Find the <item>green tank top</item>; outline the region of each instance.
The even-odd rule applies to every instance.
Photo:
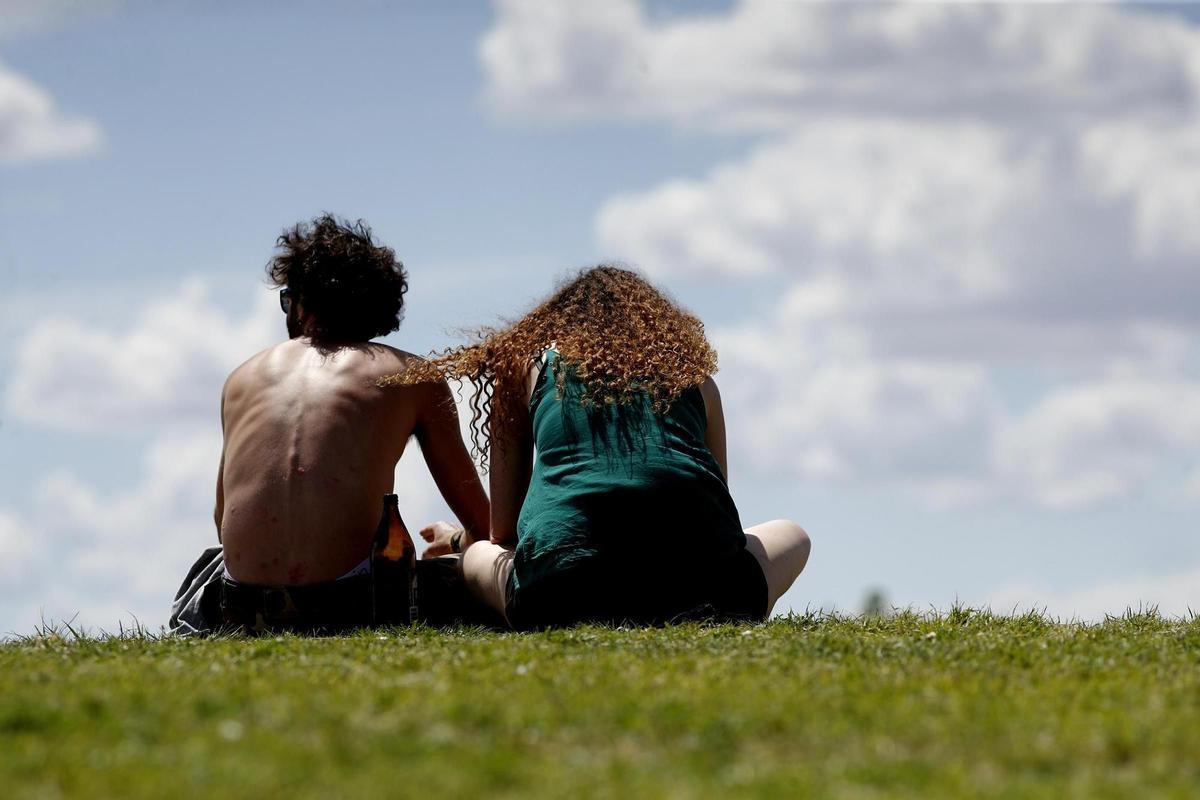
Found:
[[[704,399],[696,386],[684,392],[665,414],[654,414],[648,395],[627,405],[585,407],[581,401],[583,385],[568,368],[561,398],[554,378],[557,353],[548,351],[529,401],[535,449],[531,482],[518,519],[514,570],[516,587],[527,590],[553,575],[590,563],[606,562],[618,570],[630,560],[665,559],[677,570],[734,558],[745,546],[745,535],[725,478],[704,440],[707,424]]]

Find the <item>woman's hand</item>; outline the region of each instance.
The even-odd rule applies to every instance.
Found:
[[[454,539],[457,535],[461,543],[464,532],[463,528],[444,521],[438,521],[421,529],[420,535],[429,544],[422,555],[422,559],[430,559],[457,552],[454,547]]]

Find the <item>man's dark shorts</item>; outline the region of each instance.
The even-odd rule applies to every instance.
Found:
[[[241,631],[246,632],[287,631],[303,633],[338,632],[366,626],[406,624],[393,612],[380,616],[378,588],[371,573],[351,574],[333,582],[303,587],[267,587],[239,583],[225,573],[222,548],[214,546],[205,550],[188,573],[172,604],[170,630],[179,635],[205,635],[220,631]],[[436,627],[459,624],[500,626],[503,622],[469,594],[462,579],[458,556],[418,561],[416,590],[419,622]],[[408,588],[400,585],[386,592],[403,613],[408,613]]]
[[[374,624],[372,578],[368,573],[310,586],[272,587],[243,584],[227,576],[222,579],[220,608],[222,625],[239,628],[248,632],[287,631],[300,633],[323,632],[332,633]]]

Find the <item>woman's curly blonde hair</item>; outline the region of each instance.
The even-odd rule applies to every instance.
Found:
[[[473,449],[483,468],[487,468],[492,420],[511,421],[523,400],[527,377],[547,349],[553,347],[559,355],[554,372],[560,398],[568,370],[583,383],[582,402],[586,405],[626,404],[647,394],[655,413],[664,413],[686,388],[698,385],[716,372],[717,355],[705,336],[703,323],[659,292],[635,271],[607,264],[585,269],[559,286],[553,295],[517,321],[500,328],[485,328],[475,332],[479,341],[433,355],[400,374],[383,379],[381,385],[412,384],[441,379],[467,379],[476,387],[470,403]]]

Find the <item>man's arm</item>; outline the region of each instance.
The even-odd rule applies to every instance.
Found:
[[[223,475],[224,451],[222,453],[219,464],[216,486],[216,499],[214,513],[214,520],[217,532],[218,543],[222,543],[221,535],[224,507],[223,484]]]
[[[443,380],[429,385],[415,432],[425,462],[440,492],[452,511],[464,526],[465,533],[461,544],[463,548],[476,539],[486,539],[489,528],[489,502],[461,436],[457,412],[450,389]],[[431,526],[421,533],[429,539],[437,526]],[[430,555],[441,555],[440,551]]]

